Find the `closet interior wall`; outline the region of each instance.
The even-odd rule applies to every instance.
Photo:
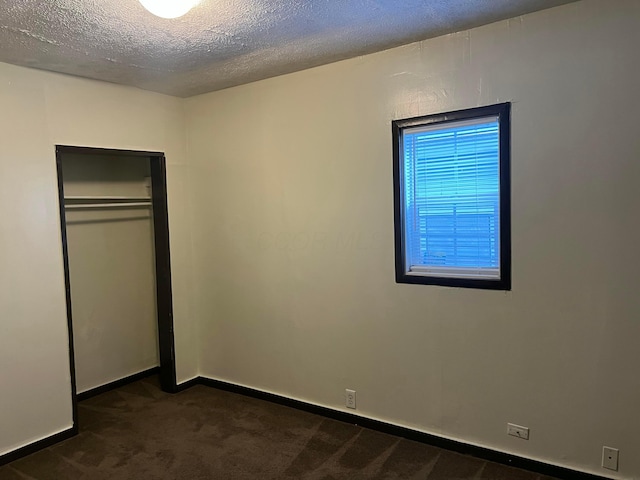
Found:
[[[159,365],[154,242],[152,209],[151,204],[150,161],[147,157],[67,154],[61,158],[68,251],[77,393],[81,393]]]

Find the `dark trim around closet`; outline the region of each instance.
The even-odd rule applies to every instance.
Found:
[[[74,154],[103,156],[108,155],[123,157],[147,157],[150,161],[152,191],[153,218],[155,253],[157,309],[158,319],[158,333],[160,364],[159,371],[161,387],[166,392],[172,393],[177,392],[175,356],[172,296],[168,219],[166,177],[166,160],[163,152],[153,152],[56,145],[56,154],[60,216],[62,239],[68,326],[71,382],[73,407],[73,429],[77,434],[77,407],[78,397],[76,387],[75,364],[73,340],[71,290],[69,272],[69,263],[64,202],[64,191],[62,165],[62,160],[65,154]]]
[[[166,173],[166,161],[163,154],[150,155],[155,250],[157,297],[157,306],[160,364],[160,382],[163,390],[172,393],[177,392],[173,314],[171,275],[168,215],[167,200]]]
[[[78,417],[75,360],[72,320],[72,311],[70,281],[69,269],[66,221],[66,216],[64,206],[64,191],[62,171],[62,152],[56,146],[56,160],[58,184],[60,218],[64,271],[68,335],[68,341],[70,372],[72,403],[72,418],[73,420],[72,431],[73,436],[78,433]]]

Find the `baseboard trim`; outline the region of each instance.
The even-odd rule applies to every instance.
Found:
[[[0,456],[0,466],[7,464],[46,448],[57,443],[70,438],[77,434],[77,430],[74,426],[63,431],[29,444]]]
[[[231,383],[204,377],[196,377],[176,386],[176,393],[186,390],[196,385],[202,385],[278,404],[347,423],[352,424],[452,451],[476,457],[485,460],[506,465],[565,480],[611,480],[610,478],[587,473],[534,460],[422,432],[326,407]],[[74,436],[78,433],[77,426],[73,427],[0,456],[0,466],[7,464]],[[147,377],[159,373],[159,366],[84,392],[78,395],[78,400],[83,400]]]
[[[444,449],[476,457],[481,459],[498,463],[565,480],[612,480],[607,477],[600,476],[549,464],[539,461],[449,439],[376,420],[345,412],[324,407],[255,389],[205,377],[200,377],[185,383],[198,384],[267,401],[340,421],[361,426],[370,429],[390,434]]]
[[[78,427],[74,423],[74,426],[66,430],[32,443],[0,456],[0,466],[7,464],[24,457],[62,441],[77,435],[78,431]],[[81,401],[148,377],[160,373],[160,367],[157,366],[109,383],[78,394],[76,397],[78,401]]]
[[[195,377],[191,379],[177,385],[175,390],[174,393],[178,393],[186,390],[194,386],[202,383],[203,378],[201,377]]]
[[[77,394],[78,401],[82,401],[117,388],[121,387],[134,382],[160,373],[160,367],[158,366],[137,373],[91,389]]]

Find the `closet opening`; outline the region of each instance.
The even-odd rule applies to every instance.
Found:
[[[158,372],[162,389],[172,393],[177,391],[174,344],[165,157],[164,153],[56,145],[56,155],[68,325],[74,427],[77,431],[77,403],[79,399],[147,374]]]

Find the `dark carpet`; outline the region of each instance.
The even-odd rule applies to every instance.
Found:
[[[66,480],[133,479],[137,480],[260,479],[358,480],[364,479],[479,480],[554,480],[536,474],[488,462],[271,403],[199,385],[173,396],[162,392],[154,376],[83,401],[79,405],[80,435],[0,468],[0,480]]]

